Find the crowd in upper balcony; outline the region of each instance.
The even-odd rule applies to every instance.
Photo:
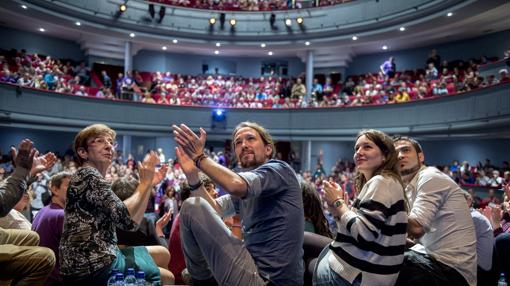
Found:
[[[200,9],[213,10],[240,11],[269,11],[280,10],[297,9],[319,7],[344,3],[353,1],[351,0],[242,0],[238,1],[230,0],[150,0],[150,2],[183,7]]]
[[[345,82],[333,82],[330,77],[326,77],[324,82],[320,82],[317,77],[313,79],[312,89],[308,91],[304,83],[304,76],[293,78],[285,78],[277,76],[263,76],[259,78],[249,78],[216,74],[196,75],[183,75],[167,72],[151,72],[129,71],[125,74],[119,73],[114,80],[104,69],[97,75],[83,62],[74,65],[69,61],[63,61],[52,57],[12,50],[0,56],[0,81],[27,87],[83,96],[102,98],[113,100],[123,100],[170,105],[228,107],[243,108],[291,108],[359,106],[374,104],[390,104],[455,94],[510,81],[507,69],[501,69],[498,75],[481,76],[478,71],[478,66],[490,62],[484,57],[479,59],[448,61],[442,60],[434,49],[426,61],[426,68],[406,71],[397,71],[398,59],[392,57],[382,64],[379,72],[355,76],[349,76]]]

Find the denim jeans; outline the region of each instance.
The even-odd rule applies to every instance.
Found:
[[[332,255],[332,251],[329,248],[329,246],[326,246],[321,253],[319,257],[314,271],[313,280],[313,286],[327,286],[331,285],[346,286],[357,286],[361,285],[361,280],[359,277],[354,280],[352,284],[343,278],[330,268],[328,260],[329,256]]]
[[[180,213],[180,230],[181,240],[187,268],[193,279],[202,280],[206,280],[214,277],[219,285],[255,285],[266,285],[265,281],[259,276],[257,267],[253,259],[241,240],[235,237],[209,203],[204,199],[196,197],[192,197],[184,201]]]

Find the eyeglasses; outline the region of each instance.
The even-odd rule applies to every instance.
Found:
[[[116,149],[118,147],[118,143],[117,142],[110,139],[107,139],[103,137],[98,137],[94,139],[89,143],[92,144],[96,144],[103,145],[103,146],[107,144],[111,145],[113,149]]]

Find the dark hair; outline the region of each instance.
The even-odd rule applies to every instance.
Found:
[[[65,171],[54,174],[50,179],[50,180],[49,184],[50,188],[56,187],[57,189],[60,188],[62,183],[64,179],[69,178],[70,178],[72,174],[69,172]]]
[[[365,136],[377,146],[381,151],[385,158],[385,161],[374,171],[373,176],[377,175],[381,175],[393,178],[403,186],[404,186],[398,171],[398,156],[396,151],[394,145],[392,138],[385,133],[381,131],[372,129],[363,130],[358,133],[356,140],[358,140],[361,136]],[[358,193],[360,192],[367,181],[363,173],[357,172],[355,179],[355,185]]]
[[[117,195],[119,199],[123,201],[132,196],[138,186],[139,182],[136,180],[132,178],[128,177],[124,177],[116,180],[112,185],[112,191]]]
[[[399,141],[406,141],[412,144],[412,145],[415,149],[417,153],[423,153],[423,150],[419,142],[413,138],[411,137],[398,135],[394,135],[396,136],[393,136],[393,142],[395,143]]]
[[[191,193],[191,190],[188,183],[187,182],[183,182],[179,184],[180,188],[180,193],[179,191],[181,201],[183,202],[190,197]]]
[[[328,226],[328,222],[325,216],[323,211],[322,202],[316,190],[315,186],[305,181],[300,182],[302,193],[303,205],[305,218],[312,222],[313,225],[317,234],[331,238],[333,238]]]
[[[264,144],[266,145],[270,145],[272,148],[272,152],[270,156],[270,159],[274,158],[274,157],[276,153],[276,148],[273,140],[267,129],[257,123],[248,121],[244,121],[244,122],[239,123],[235,128],[232,134],[232,149],[235,150],[234,142],[237,132],[242,128],[248,127],[253,129],[259,134],[262,139]]]

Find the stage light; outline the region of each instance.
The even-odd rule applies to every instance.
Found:
[[[167,48],[166,46],[162,46],[162,50],[165,50],[166,52]]]
[[[447,15],[447,17],[449,17],[453,16],[453,13],[452,12],[448,12]]]
[[[354,41],[358,40],[358,37],[357,36],[353,36],[352,39]]]
[[[220,47],[221,45],[220,41],[219,43],[218,41],[215,45],[216,47]]]
[[[216,22],[216,18],[212,17],[209,19],[209,24],[212,25],[214,25]]]
[[[119,5],[119,12],[122,13],[126,11],[127,9],[127,4],[125,3],[123,3]]]
[[[262,43],[260,44],[261,48],[265,48],[266,46],[266,44],[264,43]]]
[[[81,26],[81,22],[78,21],[76,22],[75,23],[76,26]]]
[[[236,19],[232,18],[229,22],[231,26],[235,26],[237,22]]]
[[[136,36],[135,33],[131,33],[128,35],[132,38],[134,38]]]
[[[219,50],[216,50],[215,49],[214,54],[218,55],[220,53]]]
[[[382,48],[383,50],[387,50],[389,48],[385,45],[383,45]]]
[[[305,44],[307,46],[309,46],[311,43],[308,41],[306,41]]]
[[[406,28],[402,26],[403,27],[401,27],[398,29],[402,32],[406,30]]]
[[[213,121],[220,122],[220,121],[224,121],[226,118],[226,111],[223,109],[214,109],[212,113]]]
[[[272,56],[273,54],[272,50],[271,52],[270,50],[268,53],[269,56]]]
[[[46,30],[43,28],[39,28],[40,33],[41,32],[45,32]]]
[[[298,17],[296,20],[296,22],[300,25],[302,25],[304,23],[304,19],[302,17]]]
[[[286,18],[288,19],[285,19],[285,25],[289,27],[292,25],[292,20],[290,18]]]
[[[176,43],[177,45],[178,41],[177,39],[173,39],[172,41],[175,45]]]
[[[25,5],[21,5],[22,10],[23,9],[27,9],[28,7]]]

